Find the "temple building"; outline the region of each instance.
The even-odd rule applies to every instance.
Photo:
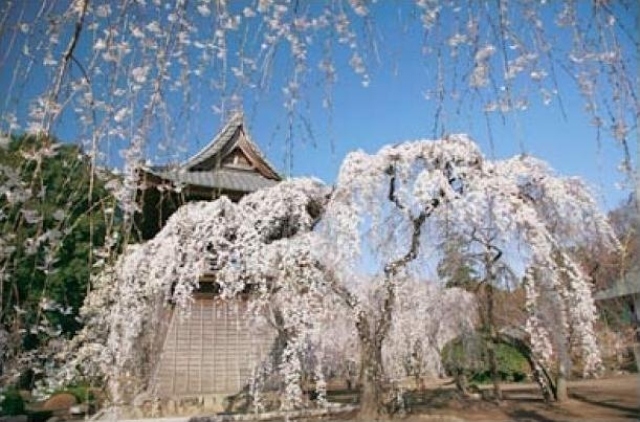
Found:
[[[141,193],[142,212],[138,216],[136,224],[142,238],[146,240],[152,238],[161,229],[168,218],[179,206],[187,202],[197,200],[213,200],[224,195],[235,201],[247,194],[263,188],[272,186],[283,179],[268,161],[250,137],[241,112],[235,112],[213,140],[193,156],[182,163],[175,165],[142,167],[142,176],[145,188]]]
[[[224,301],[218,298],[214,274],[207,274],[202,279],[190,310],[186,313],[171,308],[167,315],[167,323],[158,335],[162,351],[154,366],[154,375],[148,387],[152,396],[160,400],[162,409],[154,415],[168,415],[189,412],[226,410],[230,398],[246,387],[254,367],[268,355],[276,334],[267,327],[256,327],[245,312],[247,300]],[[196,200],[213,200],[225,195],[235,202],[248,193],[277,184],[282,178],[251,139],[245,125],[242,113],[235,113],[211,142],[195,155],[178,165],[142,168],[142,175],[145,188],[140,194],[142,211],[135,220],[141,239],[150,239],[159,232],[170,215],[182,204]]]

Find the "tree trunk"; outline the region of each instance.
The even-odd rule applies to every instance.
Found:
[[[569,375],[571,362],[568,352],[568,343],[558,345],[557,358],[556,356],[557,361],[556,370],[557,368],[555,391],[555,400],[560,403],[568,401],[567,382],[567,378]]]
[[[359,418],[363,420],[378,420],[386,414],[384,398],[384,372],[382,362],[382,342],[370,335],[364,335],[361,334],[361,361],[360,384],[360,407]]]
[[[494,399],[499,401],[502,400],[501,380],[500,378],[499,367],[496,350],[497,343],[495,340],[495,336],[492,335],[488,343],[488,355],[491,375],[493,386],[494,395]]]
[[[635,331],[634,342],[633,347],[633,351],[636,367],[636,371],[640,373],[640,294],[638,292],[632,296],[632,303],[633,307],[632,312]],[[638,228],[640,228],[640,198],[637,198],[639,211],[638,214]],[[637,171],[639,176],[638,183],[640,186],[640,165],[638,165],[638,169]],[[640,375],[638,378],[640,383]]]
[[[636,366],[636,370],[639,374],[640,372],[640,330],[639,328],[635,344],[633,345],[633,349]],[[640,391],[640,375],[637,376],[638,383],[637,387],[635,387],[639,389],[636,391]],[[639,411],[640,409],[640,405],[639,403],[637,407]]]
[[[498,341],[502,343],[516,348],[527,361],[528,362],[533,375],[534,379],[539,386],[544,398],[547,403],[556,398],[556,387],[552,379],[545,368],[534,357],[530,347],[521,339],[502,333],[498,337]]]
[[[499,366],[496,349],[498,345],[498,339],[495,321],[493,287],[490,283],[486,285],[487,301],[487,316],[486,320],[489,337],[487,344],[487,349],[490,369],[494,393],[494,399],[498,401],[502,400],[502,392],[500,382]]]
[[[567,380],[566,367],[563,363],[559,363],[558,368],[558,373],[556,379],[556,401],[560,403],[565,402],[568,400],[567,384]]]
[[[469,396],[468,381],[465,369],[461,368],[455,371],[454,377],[454,381],[457,389],[463,396],[467,397]]]

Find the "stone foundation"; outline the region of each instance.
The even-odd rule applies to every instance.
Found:
[[[176,416],[192,416],[196,415],[213,414],[224,412],[228,404],[228,396],[221,394],[209,394],[207,395],[197,395],[176,397],[160,399],[160,398],[141,399],[136,405],[127,406],[120,411],[123,418],[136,419],[154,418]]]

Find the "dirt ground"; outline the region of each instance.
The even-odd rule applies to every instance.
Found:
[[[562,404],[545,404],[535,384],[504,384],[505,400],[500,404],[479,400],[460,400],[451,385],[430,386],[422,395],[416,395],[415,402],[410,404],[405,422],[424,421],[444,421],[448,419],[439,416],[452,416],[451,421],[459,420],[466,421],[594,421],[640,421],[640,375],[623,375],[595,380],[582,380],[569,383],[569,402]],[[487,385],[482,388],[490,390],[491,386]]]
[[[640,421],[640,376],[631,374],[592,380],[584,380],[569,382],[569,401],[562,404],[547,404],[543,400],[536,384],[503,384],[504,400],[499,404],[486,400],[461,399],[452,384],[446,380],[429,383],[422,393],[411,394],[407,399],[406,416],[395,417],[393,421],[416,422],[455,422],[478,421],[540,421],[544,422],[557,421],[577,422],[582,421]],[[490,396],[491,384],[480,387]],[[353,419],[352,415],[345,420]]]

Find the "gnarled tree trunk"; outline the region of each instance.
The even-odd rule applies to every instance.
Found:
[[[364,336],[360,335],[361,349],[360,395],[360,410],[359,417],[363,420],[375,420],[385,415],[384,384],[384,370],[382,362],[382,339],[374,338],[377,336]]]
[[[497,343],[495,340],[495,336],[491,336],[488,343],[487,347],[487,351],[489,363],[489,367],[491,375],[493,387],[494,395],[494,399],[499,401],[503,398],[502,394],[501,383],[501,379],[499,371],[499,366],[496,349]]]
[[[494,297],[493,277],[489,276],[484,286],[486,303],[486,314],[483,319],[484,324],[483,330],[486,334],[487,355],[494,393],[494,399],[498,401],[502,400],[501,380],[497,352],[498,340],[495,320]],[[487,264],[488,274],[492,274],[492,266],[494,261],[487,260]]]
[[[392,279],[394,274],[390,272],[386,275],[383,287],[384,295],[383,305],[381,311],[378,315],[369,315],[365,312],[360,312],[356,325],[360,342],[361,360],[360,383],[360,407],[359,418],[363,420],[377,420],[387,413],[384,394],[385,382],[385,375],[382,356],[382,347],[391,326],[396,293],[394,284]]]
[[[559,362],[558,366],[558,370],[556,378],[555,393],[556,391],[555,397],[557,402],[564,402],[568,400],[567,383],[567,370],[566,366],[563,362]]]

